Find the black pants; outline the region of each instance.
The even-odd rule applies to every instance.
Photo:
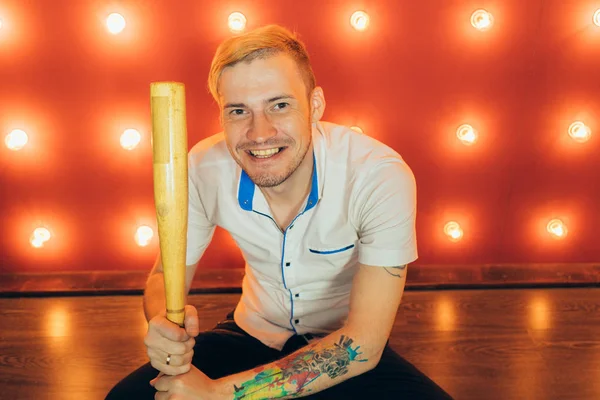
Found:
[[[225,320],[220,322],[211,330],[201,333],[197,336],[192,364],[210,378],[215,379],[251,369],[277,360],[309,344],[304,336],[292,336],[281,351],[266,346],[237,326],[233,319],[233,313],[230,313]],[[334,400],[339,399],[356,399],[447,400],[452,398],[430,379],[391,349],[388,344],[385,349],[379,364],[373,369],[322,391],[304,398],[313,400],[322,399]],[[127,376],[112,389],[105,400],[121,400],[126,399],[153,400],[156,392],[149,383],[159,372],[147,363]]]

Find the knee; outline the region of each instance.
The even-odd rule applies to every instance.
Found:
[[[150,380],[154,378],[158,375],[158,371],[153,368],[149,363],[147,363],[130,374],[117,383],[108,393],[105,398],[105,400],[113,400],[138,399],[142,400],[146,399],[150,400],[154,398],[156,391],[150,384]]]

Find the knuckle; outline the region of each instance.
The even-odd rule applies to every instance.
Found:
[[[179,367],[178,368],[178,374],[183,374],[189,372],[189,371],[191,368],[190,364],[186,364]],[[179,386],[180,388],[183,384],[181,381],[177,380],[177,383],[181,386]]]
[[[192,338],[186,342],[185,343],[185,347],[186,351],[189,351],[193,349],[195,345],[195,341],[194,338]]]
[[[181,379],[175,379],[173,383],[175,388],[178,389],[182,389],[184,386],[183,380]]]
[[[176,353],[176,354],[181,355],[185,354],[188,351],[185,344],[183,343],[178,343],[176,347],[177,352]]]
[[[178,341],[185,342],[188,338],[187,332],[184,329],[180,329],[177,331]]]
[[[172,332],[173,341],[182,342],[185,340],[185,332],[179,329],[174,329]]]
[[[160,366],[156,360],[155,359],[151,359],[150,362],[151,366],[156,369],[159,370],[160,370]]]

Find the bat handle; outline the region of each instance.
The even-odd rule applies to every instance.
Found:
[[[185,309],[178,309],[172,310],[167,308],[167,319],[183,328],[184,326]]]

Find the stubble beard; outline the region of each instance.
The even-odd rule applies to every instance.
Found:
[[[291,161],[284,172],[278,174],[266,172],[260,173],[262,172],[250,174],[246,171],[251,180],[258,186],[264,188],[269,188],[278,186],[285,182],[297,169],[305,158],[313,138],[311,137],[302,150],[303,151],[293,159]],[[285,151],[289,151],[292,149],[288,147]]]

